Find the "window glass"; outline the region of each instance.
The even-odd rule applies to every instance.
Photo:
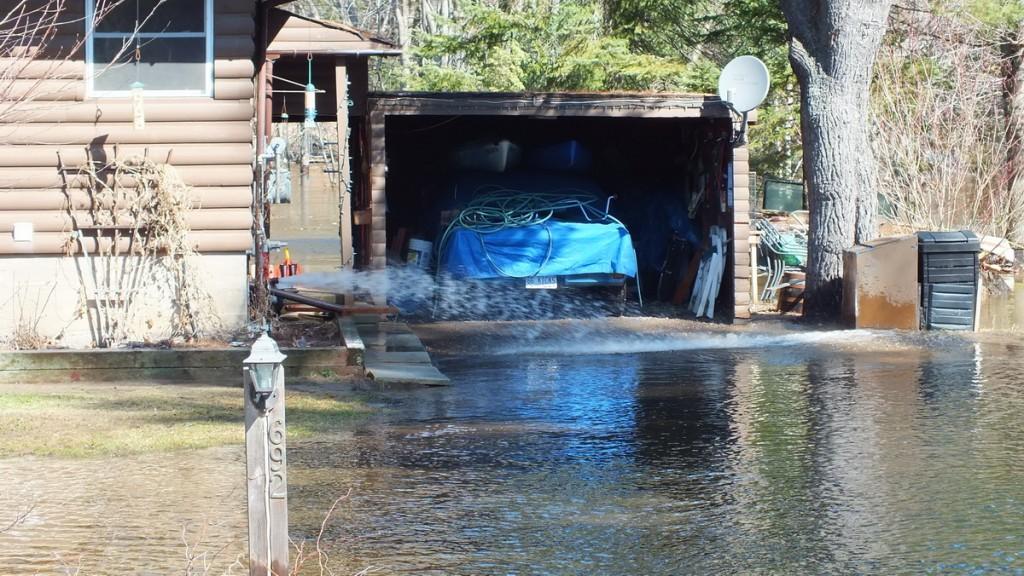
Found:
[[[136,21],[140,23],[140,31],[145,33],[176,32],[204,33],[205,0],[130,0],[124,0],[118,4],[111,4],[111,0],[96,0],[96,31],[103,33],[133,33]]]
[[[111,38],[95,38],[94,43],[94,90],[109,91],[127,91],[136,80],[142,82],[146,90],[204,90],[206,82],[206,47],[204,38],[146,38],[141,41],[141,59],[137,65],[135,61],[133,39]]]
[[[194,93],[207,93],[210,87],[210,65],[206,33],[206,0],[91,0],[96,29],[90,36],[90,48],[92,79],[91,90],[103,92],[127,92],[135,81],[142,82],[146,90],[153,90]],[[139,19],[139,33],[135,32],[137,14]]]

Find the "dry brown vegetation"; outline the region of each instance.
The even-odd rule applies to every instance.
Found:
[[[1024,216],[1024,181],[1014,168],[1020,148],[1019,133],[1013,127],[1021,112],[1013,108],[1013,67],[986,27],[963,16],[953,18],[943,11],[936,10],[898,10],[893,15],[889,42],[883,46],[875,65],[874,104],[874,146],[879,165],[880,188],[893,223],[913,229],[968,229],[1021,242],[1021,221]]]
[[[91,283],[95,298],[95,318],[90,318],[96,329],[97,345],[105,347],[132,339],[134,322],[140,311],[158,292],[173,304],[169,328],[171,338],[193,341],[220,328],[215,306],[195,271],[195,261],[199,256],[188,237],[187,214],[191,207],[189,190],[173,167],[144,157],[136,157],[102,164],[94,163],[73,170],[88,177],[90,200],[88,210],[74,210],[69,196],[67,210],[76,231],[67,251],[70,256],[80,250],[90,261],[79,268],[83,300],[87,298],[87,286]],[[89,254],[89,244],[97,250]]]

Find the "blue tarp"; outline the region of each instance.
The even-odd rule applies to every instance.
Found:
[[[540,225],[511,228],[488,234],[484,234],[458,227],[450,234],[441,257],[441,268],[457,278],[481,278],[547,276],[613,273],[635,278],[637,271],[637,260],[629,233],[622,225],[615,223],[577,223],[552,220]],[[549,245],[551,253],[548,258]]]

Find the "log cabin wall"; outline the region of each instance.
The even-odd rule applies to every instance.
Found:
[[[85,164],[90,153],[95,162],[146,154],[153,160],[173,165],[191,190],[193,207],[188,219],[191,240],[203,255],[201,267],[222,318],[228,325],[244,321],[247,303],[246,250],[251,246],[253,165],[254,75],[256,0],[213,0],[212,95],[199,97],[167,97],[145,94],[145,129],[135,129],[130,97],[95,97],[87,93],[85,46],[86,26],[86,0],[68,0],[59,19],[62,23],[49,41],[27,42],[21,53],[31,61],[0,61],[0,71],[15,79],[0,79],[0,84],[0,145],[0,301],[10,302],[0,320],[0,340],[39,310],[29,310],[39,291],[50,293],[41,330],[63,331],[68,345],[87,345],[88,335],[74,326],[76,313],[62,303],[80,301],[81,279],[73,269],[78,242],[70,242],[72,226],[68,205],[79,211],[89,207],[88,179],[71,173],[65,180],[58,166],[77,167]],[[13,231],[15,223],[32,223],[32,240],[15,242]]]

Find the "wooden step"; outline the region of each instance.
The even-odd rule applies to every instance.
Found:
[[[373,366],[367,366],[366,373],[368,377],[379,383],[406,383],[436,386],[445,386],[450,384],[450,380],[436,368],[430,364],[416,363],[407,364],[396,363],[392,364],[381,364]]]

